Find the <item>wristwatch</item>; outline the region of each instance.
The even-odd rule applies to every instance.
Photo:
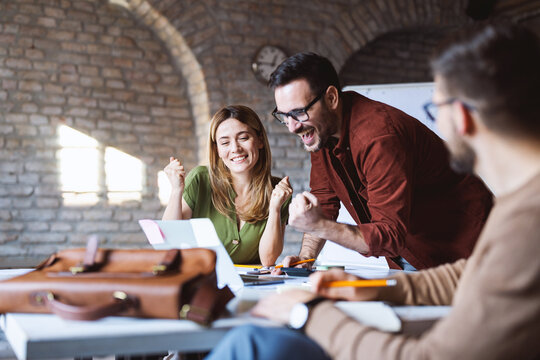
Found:
[[[299,303],[294,305],[289,316],[289,322],[288,327],[297,331],[304,332],[307,322],[309,318],[310,312],[313,307],[319,303],[328,299],[324,297],[317,297],[305,303]]]

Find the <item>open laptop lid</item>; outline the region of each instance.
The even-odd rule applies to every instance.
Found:
[[[211,249],[215,251],[217,255],[216,271],[217,275],[218,287],[221,288],[226,285],[236,294],[239,290],[243,288],[243,281],[237,272],[229,255],[218,237],[213,224],[210,219],[204,218],[199,218],[188,220],[153,220],[147,219],[139,220],[139,224],[143,230],[149,242],[153,248],[158,250],[176,248],[181,249],[198,247]]]

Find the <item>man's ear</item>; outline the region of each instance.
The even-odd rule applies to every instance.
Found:
[[[326,104],[329,109],[333,110],[337,109],[339,102],[339,93],[336,87],[332,85],[327,88],[324,99],[325,97]]]
[[[472,135],[476,132],[477,128],[476,120],[471,114],[470,110],[462,103],[458,101],[453,105],[457,107],[458,113],[457,111],[458,116],[456,118],[456,122],[457,122],[456,126],[458,131],[460,135]]]

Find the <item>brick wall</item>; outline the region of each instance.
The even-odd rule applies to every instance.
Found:
[[[128,12],[105,2],[69,1],[1,1],[0,6],[0,198],[0,262],[4,265],[28,258],[41,257],[62,247],[82,244],[89,233],[97,233],[105,244],[117,246],[139,246],[145,243],[135,220],[142,218],[154,218],[161,215],[162,208],[157,196],[156,174],[166,163],[170,154],[179,154],[190,168],[197,163],[196,141],[185,81],[175,68],[168,51],[151,30],[137,23]],[[100,179],[95,200],[89,205],[67,205],[61,188],[60,155],[63,148],[59,141],[59,128],[63,124],[94,139],[97,143],[97,157],[103,157],[107,148],[114,148],[141,160],[144,166],[143,187],[139,190],[142,201],[113,202],[107,189],[106,180]],[[104,158],[99,158],[98,168],[104,169]]]
[[[380,36],[352,55],[343,66],[339,75],[343,86],[349,85],[394,83],[425,82],[433,81],[429,65],[429,58],[435,47],[444,35],[441,31],[430,32],[426,29],[413,31],[394,32]]]
[[[426,68],[423,59],[435,41],[450,29],[473,21],[464,14],[467,0],[418,2],[411,0],[300,1],[220,0],[179,1],[175,0],[48,0],[1,0],[0,5],[0,266],[32,262],[57,249],[82,244],[88,233],[97,233],[107,246],[143,246],[145,242],[136,223],[137,218],[160,218],[163,208],[158,199],[157,175],[172,154],[182,157],[188,169],[204,161],[208,120],[215,111],[225,104],[245,104],[252,107],[263,119],[269,134],[273,157],[273,173],[278,176],[289,175],[296,193],[308,189],[310,162],[299,141],[271,119],[270,113],[274,106],[272,92],[251,73],[251,61],[257,49],[266,44],[279,45],[289,54],[307,50],[329,57],[346,81],[379,83],[426,79]],[[98,188],[92,195],[98,201],[90,205],[68,205],[74,196],[62,193],[61,153],[64,147],[59,131],[64,125],[85,135],[75,145],[96,141],[91,150],[97,154],[97,165],[84,160],[72,162],[72,170],[85,163],[80,172],[96,165]],[[106,152],[112,149],[122,151],[125,161],[133,160],[143,167],[143,185],[134,201],[115,202],[106,172],[110,167]],[[513,8],[507,17],[538,26],[538,8]],[[285,253],[297,252],[301,235],[288,229]],[[377,74],[371,62],[380,54],[393,61],[377,61],[384,71]]]

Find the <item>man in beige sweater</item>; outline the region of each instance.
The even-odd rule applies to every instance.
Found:
[[[473,171],[481,176],[497,197],[496,204],[470,258],[415,273],[401,273],[395,276],[397,286],[381,288],[325,288],[326,281],[357,279],[352,275],[337,271],[316,273],[311,279],[316,294],[301,290],[287,292],[262,300],[254,309],[254,314],[294,325],[299,331],[284,329],[266,329],[253,326],[235,329],[210,355],[210,359],[254,358],[259,359],[402,359],[540,359],[540,54],[540,39],[524,28],[498,25],[489,26],[461,31],[439,49],[432,62],[435,79],[435,90],[432,103],[426,104],[426,111],[435,118],[451,152],[453,165],[465,171]],[[452,305],[451,313],[419,338],[382,332],[363,325],[350,318],[334,306],[332,300],[338,298],[353,300],[381,300],[410,305]]]

